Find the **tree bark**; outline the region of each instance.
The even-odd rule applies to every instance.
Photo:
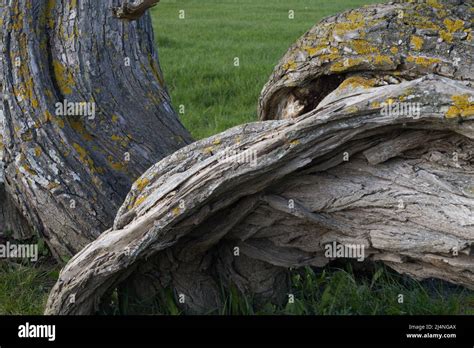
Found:
[[[121,19],[133,20],[137,20],[150,8],[156,6],[160,0],[136,0],[135,2],[131,3],[126,2],[120,6],[113,9],[114,16]]]
[[[5,120],[5,130],[3,135],[6,191],[33,229],[47,241],[55,256],[60,260],[72,256],[110,227],[116,213],[132,184],[149,166],[191,141],[191,137],[181,124],[172,108],[157,58],[150,18],[147,14],[137,21],[122,21],[114,17],[112,10],[118,1],[107,0],[43,1],[20,0],[11,2],[1,0],[0,7],[2,34],[0,38],[0,73],[3,91],[2,114]]]
[[[364,246],[366,259],[383,262],[398,271],[419,278],[436,277],[474,289],[474,259],[472,249],[474,241],[474,113],[472,15],[471,2],[450,1],[442,3],[404,2],[366,7],[328,18],[312,29],[297,42],[279,64],[262,94],[260,108],[262,121],[237,127],[179,150],[151,167],[134,185],[117,215],[113,227],[75,256],[63,270],[48,299],[46,314],[91,314],[108,301],[106,296],[119,286],[133,286],[135,296],[152,296],[169,287],[186,300],[181,309],[191,313],[205,313],[219,306],[219,284],[229,287],[233,284],[243,293],[265,300],[278,300],[285,296],[288,269],[309,265],[321,268],[335,258],[325,253],[327,245]],[[419,112],[392,109],[409,102]]]
[[[0,239],[13,239],[17,241],[24,241],[32,239],[34,237],[34,233],[31,228],[28,222],[20,213],[11,199],[7,194],[3,183],[0,183]]]

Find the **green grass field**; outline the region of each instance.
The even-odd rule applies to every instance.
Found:
[[[214,134],[236,125],[256,120],[256,111],[259,94],[276,64],[293,42],[323,17],[376,1],[364,0],[163,0],[152,12],[162,68],[176,109],[184,105],[185,111],[180,118],[196,139]],[[293,274],[291,283],[296,303],[279,306],[268,304],[255,311],[252,299],[243,298],[234,291],[222,294],[225,305],[217,314],[474,314],[474,292],[440,282],[418,282],[399,275],[379,265],[375,270],[361,274],[353,271],[349,266],[315,271],[309,269]],[[37,267],[12,265],[0,262],[0,314],[41,314],[49,291],[58,275],[57,267],[46,264]],[[180,314],[172,297],[169,293],[165,303],[157,303],[152,313]],[[185,10],[185,19],[179,19],[179,10]],[[288,19],[289,10],[294,10],[295,19]],[[399,294],[404,294],[404,303],[398,303]],[[238,56],[241,66],[234,66],[234,60]],[[120,314],[117,308],[114,314]]]

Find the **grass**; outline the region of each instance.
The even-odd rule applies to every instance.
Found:
[[[57,267],[50,265],[38,265],[34,266],[26,264],[15,264],[4,261],[0,261],[0,315],[40,315],[43,313],[48,294],[58,277],[58,272]]]
[[[184,106],[184,113],[180,115],[182,122],[197,140],[223,131],[231,127],[256,120],[258,98],[274,67],[294,42],[322,18],[345,10],[383,1],[357,0],[339,0],[335,1],[321,0],[163,0],[152,12],[161,65],[176,110],[180,111],[180,105]],[[184,10],[185,19],[179,19],[180,10]],[[238,57],[241,65],[236,67],[233,60]],[[294,11],[294,19],[289,19],[289,10]]]
[[[294,275],[292,281],[296,299],[294,304],[289,304],[282,310],[285,314],[353,315],[361,314],[372,315],[388,314],[395,315],[425,315],[474,314],[474,294],[468,290],[436,280],[426,281],[422,283],[395,273],[382,265],[378,265],[375,271],[368,276],[356,277],[350,266],[345,269],[327,270],[316,273],[308,267],[304,273]],[[401,304],[400,295],[404,296]]]
[[[377,265],[372,272],[354,272],[350,264],[341,267],[330,267],[318,270],[308,268],[292,273],[290,294],[294,295],[294,303],[285,300],[285,304],[279,305],[271,303],[259,304],[252,298],[243,297],[233,286],[228,290],[222,290],[221,296],[223,307],[207,314],[222,315],[378,315],[382,314],[401,315],[474,315],[474,292],[459,286],[455,286],[439,280],[433,280],[420,282],[398,274],[382,265]],[[0,264],[0,315],[42,315],[48,294],[58,276],[58,268],[51,265],[31,266],[19,265],[4,262]],[[137,313],[175,315],[181,315],[175,296],[170,289],[151,301],[131,304],[129,308],[120,308],[116,293],[112,296],[113,304],[103,314],[115,315]],[[404,296],[403,303],[399,303],[400,294]]]
[[[196,139],[215,134],[236,125],[256,120],[256,111],[259,94],[276,64],[293,42],[323,17],[376,1],[356,0],[164,0],[152,11],[161,63],[175,108],[179,110],[181,104],[186,108],[180,118]],[[253,299],[242,297],[235,288],[222,292],[223,308],[217,309],[214,314],[441,314],[474,314],[474,292],[439,281],[418,282],[399,275],[381,266],[371,273],[359,274],[347,266],[343,268],[329,268],[317,271],[308,268],[292,275],[291,284],[295,302],[284,305],[266,304],[257,307]],[[48,293],[58,276],[57,267],[41,263],[35,266],[17,265],[0,261],[0,314],[15,314],[31,315],[42,314]],[[161,296],[165,300],[155,302],[151,309],[153,313],[177,315],[179,311],[172,292],[168,291]],[[295,20],[288,19],[289,10],[295,10]],[[179,20],[179,10],[184,10],[186,19]],[[398,303],[398,294],[404,294],[404,303]],[[239,57],[240,67],[234,66],[234,57]],[[118,306],[112,309],[112,314],[121,314]]]
[[[474,293],[459,286],[455,286],[439,280],[432,280],[420,282],[398,274],[379,264],[370,272],[354,272],[350,264],[346,264],[343,268],[330,267],[320,270],[314,270],[309,267],[292,273],[290,294],[295,298],[291,304],[285,296],[283,303],[279,305],[271,303],[259,304],[253,299],[242,296],[235,287],[222,291],[221,296],[222,307],[207,314],[222,315],[385,315],[474,315]],[[180,311],[172,291],[168,289],[156,298],[146,302],[131,304],[131,313],[140,313],[174,315],[179,315]],[[125,314],[130,313],[127,308],[120,313],[115,306],[114,314]],[[400,295],[404,296],[400,303]]]

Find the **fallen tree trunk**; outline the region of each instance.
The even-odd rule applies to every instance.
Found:
[[[433,7],[431,3],[396,3],[367,7],[324,20],[295,44],[278,67],[262,93],[260,115],[266,121],[244,125],[187,146],[154,165],[136,182],[118,213],[113,226],[73,258],[61,272],[60,278],[50,294],[46,314],[90,314],[96,312],[116,288],[125,286],[141,299],[154,296],[163,288],[171,287],[180,298],[183,311],[203,314],[219,306],[219,285],[235,285],[243,294],[251,294],[263,301],[285,297],[287,269],[307,266],[322,267],[338,256],[327,252],[328,246],[361,247],[365,259],[381,261],[398,271],[419,278],[436,277],[474,289],[474,259],[472,249],[474,241],[474,118],[472,57],[473,53],[470,2],[451,1]]]
[[[155,49],[150,18],[146,16],[135,22],[121,21],[113,16],[113,9],[118,3],[112,0],[51,1],[10,1],[0,0],[0,9],[2,33],[0,39],[0,72],[3,97],[1,118],[5,117],[5,130],[3,135],[6,193],[36,232],[44,238],[58,260],[71,257],[111,225],[117,211],[134,181],[152,164],[190,142],[191,138],[179,121],[173,109],[164,84]]]

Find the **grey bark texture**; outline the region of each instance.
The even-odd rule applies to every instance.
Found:
[[[12,1],[0,0],[0,13],[2,32],[0,39],[0,72],[3,97],[1,105],[4,128],[2,144],[5,167],[4,177],[6,193],[37,234],[44,238],[57,258],[64,259],[72,256],[110,227],[117,211],[135,180],[154,163],[190,142],[190,136],[181,124],[171,105],[157,58],[150,17],[146,15],[136,21],[123,21],[113,17],[113,8],[120,4],[114,0],[35,1],[25,0]]]
[[[325,19],[306,34],[289,50],[265,87],[260,100],[260,122],[243,125],[187,146],[155,164],[136,181],[118,213],[113,226],[80,252],[67,264],[50,294],[46,314],[91,314],[96,312],[114,290],[125,287],[143,302],[171,287],[176,295],[184,295],[186,300],[181,309],[188,313],[206,313],[219,307],[219,287],[234,285],[243,293],[264,301],[286,297],[288,269],[309,266],[322,267],[332,261],[324,252],[327,244],[364,245],[366,259],[383,262],[398,271],[419,279],[436,277],[474,289],[474,259],[472,249],[474,238],[474,123],[472,1],[415,1],[369,6]],[[409,104],[414,110],[400,109]]]

